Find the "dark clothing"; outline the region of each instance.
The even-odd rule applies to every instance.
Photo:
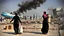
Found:
[[[17,35],[19,32],[18,33],[19,29],[19,24],[14,24],[13,27],[14,25],[14,30]]]
[[[49,27],[48,22],[48,16],[45,18],[44,14],[42,17],[43,17],[43,23],[42,24],[43,26],[41,30],[43,34],[49,33],[48,32]]]
[[[2,16],[1,18],[1,23],[2,21]]]
[[[19,29],[19,20],[21,22],[18,16],[14,16],[12,20],[14,20],[14,23],[13,24],[15,33],[18,34],[19,32],[18,33]]]
[[[19,24],[20,19],[19,18],[18,16],[14,16],[13,18],[14,22],[14,24]]]

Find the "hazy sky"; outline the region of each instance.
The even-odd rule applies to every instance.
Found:
[[[57,7],[61,7],[61,6],[58,2],[57,0],[48,0],[42,4],[41,5],[41,6],[36,9],[33,9],[29,11],[26,11],[28,12],[23,15],[30,15],[35,14],[39,16],[41,16],[44,10],[48,13],[51,13],[49,12],[48,12],[48,8],[55,7],[53,8]],[[2,12],[11,12],[15,11],[19,9],[18,4],[19,3],[23,2],[24,1],[28,1],[26,0],[8,0],[6,1],[2,2],[4,1],[0,2],[0,15],[1,13]]]

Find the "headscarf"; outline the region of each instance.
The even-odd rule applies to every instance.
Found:
[[[45,10],[43,15],[45,19],[46,17],[47,19],[47,15]]]

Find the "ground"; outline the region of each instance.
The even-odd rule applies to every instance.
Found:
[[[38,30],[35,28],[37,30],[30,32],[26,32],[27,30],[25,28],[24,33],[15,35],[14,33],[15,32],[11,30],[10,32],[9,30],[3,31],[2,27],[3,29],[3,25],[1,23],[0,26],[0,36],[59,36],[58,29],[58,25],[56,24],[49,24],[49,30],[47,34],[42,34],[40,30]],[[37,26],[41,25],[42,24],[37,24]],[[31,26],[35,24],[30,24]],[[24,26],[26,26],[25,24]]]

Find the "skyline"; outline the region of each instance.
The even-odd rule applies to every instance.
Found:
[[[47,1],[40,5],[42,6],[38,7],[36,8],[38,9],[34,9],[27,11],[28,12],[23,15],[25,15],[29,16],[28,15],[36,14],[37,16],[41,16],[43,13],[43,11],[46,11],[49,15],[50,11],[49,13],[48,8],[52,8],[53,6],[53,8],[62,7],[57,1],[59,0],[45,0]],[[19,8],[18,4],[24,1],[28,1],[26,0],[7,0],[6,2],[0,3],[0,15],[2,11],[3,12],[10,12],[8,13],[13,12],[19,9]],[[11,2],[12,2],[12,3],[11,4]]]

